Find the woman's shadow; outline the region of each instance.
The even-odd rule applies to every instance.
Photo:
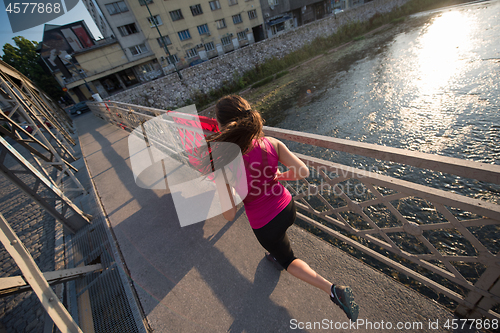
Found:
[[[270,298],[278,283],[281,274],[264,256],[264,249],[261,250],[262,258],[258,264],[252,281],[248,277],[248,270],[243,275],[241,270],[250,267],[255,260],[255,248],[261,249],[249,226],[243,208],[239,209],[234,220],[226,223],[221,217],[180,228],[179,221],[172,212],[160,208],[155,217],[147,220],[141,219],[145,211],[140,210],[114,228],[117,234],[127,233],[126,237],[130,244],[119,244],[122,249],[126,247],[131,256],[135,257],[134,262],[139,262],[138,267],[129,265],[130,275],[140,296],[142,306],[146,315],[165,313],[165,318],[167,323],[181,326],[178,331],[188,332],[229,330],[231,332],[281,332],[289,331],[291,317],[287,309],[275,303]],[[220,323],[215,316],[219,315],[214,310],[220,303],[230,317],[220,312]],[[169,193],[157,198],[164,203],[172,199]],[[192,279],[194,270],[203,281],[198,284]],[[201,309],[196,315],[185,307]],[[180,294],[183,300],[171,302],[171,299],[177,299]],[[207,237],[207,229],[215,232]],[[150,196],[148,205],[155,204]],[[205,302],[207,309],[199,305]],[[210,297],[205,296],[202,292],[208,292]],[[232,263],[238,261],[237,267]]]

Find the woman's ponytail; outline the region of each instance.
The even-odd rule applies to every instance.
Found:
[[[259,113],[251,108],[250,104],[246,100],[239,96],[235,95],[231,95],[223,98],[216,104],[216,114],[217,120],[221,126],[220,132],[214,134],[207,138],[207,142],[230,142],[238,145],[243,154],[250,150],[253,144],[253,140],[257,139],[263,136],[263,121]]]

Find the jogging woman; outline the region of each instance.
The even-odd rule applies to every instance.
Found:
[[[295,257],[288,238],[286,231],[294,222],[296,217],[296,209],[290,193],[279,181],[298,180],[309,176],[309,168],[280,141],[263,135],[263,122],[259,113],[251,108],[250,104],[240,96],[232,95],[220,99],[216,106],[216,117],[219,127],[219,131],[208,138],[207,142],[229,142],[238,145],[243,155],[246,177],[244,181],[247,185],[248,193],[243,201],[249,222],[258,241],[270,253],[266,255],[269,260],[276,262],[290,274],[326,292],[334,303],[340,307],[351,321],[356,321],[360,307],[354,302],[351,288],[344,286],[336,286],[317,273],[304,261]],[[230,221],[235,218],[236,210],[232,196],[232,189],[226,175],[215,178],[225,218]],[[278,161],[289,169],[282,173],[278,172]]]

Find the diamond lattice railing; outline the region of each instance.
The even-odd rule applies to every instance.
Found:
[[[358,169],[301,154],[296,154],[313,171],[308,179],[293,183],[287,183],[287,187],[293,195],[299,209],[298,216],[307,223],[369,255],[404,274],[417,280],[460,304],[456,311],[465,316],[478,315],[499,319],[499,314],[491,309],[500,302],[499,289],[500,263],[497,241],[500,231],[500,205],[390,177],[362,169]],[[424,154],[419,159],[416,155],[413,163],[424,169],[433,164],[437,170],[446,166],[462,176],[474,175],[483,180],[498,180],[500,167]],[[350,148],[345,141],[303,133],[272,128],[265,128],[266,134],[280,138],[327,148],[333,148],[349,152]],[[357,153],[367,152],[366,156],[395,161],[413,152],[379,146],[363,144],[363,149],[358,148]],[[483,232],[473,232],[487,226],[495,234],[486,240]],[[476,270],[476,274],[464,273],[470,269]]]

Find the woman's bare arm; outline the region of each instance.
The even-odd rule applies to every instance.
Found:
[[[275,179],[284,181],[291,180],[297,180],[309,177],[309,170],[305,163],[300,160],[296,155],[289,151],[285,144],[278,140],[274,138],[268,138],[275,148],[278,154],[279,161],[289,169],[285,172],[277,174]]]
[[[223,215],[226,220],[231,221],[235,218],[236,212],[236,208],[233,195],[232,194],[232,189],[227,182],[226,176],[223,170],[217,170],[215,180],[217,191],[218,192],[222,210],[223,211]]]

